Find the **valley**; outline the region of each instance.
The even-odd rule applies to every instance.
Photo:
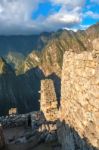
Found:
[[[52,79],[54,82],[56,92],[58,101],[60,98],[60,90],[61,74],[63,59],[63,55],[65,51],[72,51],[78,53],[79,53],[83,51],[92,51],[93,49],[93,41],[97,38],[99,37],[99,23],[98,23],[85,30],[78,30],[77,32],[65,30],[58,30],[57,32],[47,33],[43,33],[39,35],[35,35],[27,37],[22,36],[18,36],[14,37],[12,41],[10,40],[13,38],[5,37],[0,37],[1,38],[0,43],[1,54],[0,65],[0,111],[1,115],[4,115],[8,113],[8,110],[12,107],[17,107],[19,113],[26,113],[35,110],[39,110],[39,102],[40,96],[39,92],[40,88],[40,81],[45,78]],[[19,47],[16,47],[16,43],[17,45]],[[41,48],[38,48],[38,44],[39,46]],[[29,43],[27,42],[31,42],[31,44]],[[25,42],[26,46],[24,44]],[[7,45],[6,43],[7,40]]]

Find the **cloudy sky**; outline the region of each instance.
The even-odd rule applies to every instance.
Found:
[[[0,34],[28,34],[39,33],[45,31],[55,31],[61,28],[73,29],[74,30],[87,28],[88,26],[95,23],[99,21],[99,0],[0,0]]]

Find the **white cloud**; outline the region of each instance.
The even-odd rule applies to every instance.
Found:
[[[89,16],[94,19],[99,19],[99,13],[95,13],[91,11],[87,11],[86,14],[86,16]]]
[[[46,29],[47,27],[50,31],[50,29],[53,29],[56,30],[54,29],[58,30],[56,29],[63,28],[68,27],[68,28],[73,26],[77,24],[79,24],[79,23],[81,20],[81,14],[79,8],[77,8],[71,11],[68,11],[63,8],[60,10],[60,11],[51,15],[47,18],[46,19],[44,23]]]
[[[82,30],[84,30],[88,28],[89,27],[91,26],[89,25],[82,25],[81,23],[80,28]]]
[[[36,8],[38,3],[38,0],[35,2],[32,0],[27,0],[29,1],[25,0],[0,0],[0,20],[4,21],[6,20],[10,22],[15,22],[13,23],[17,22],[17,23],[21,21],[27,21],[25,20],[29,19],[30,15],[32,11],[32,10]]]
[[[73,7],[78,7],[79,5],[79,7],[83,5],[85,1],[86,0],[50,0],[52,3],[58,5],[59,4],[63,5],[67,6],[65,5]]]
[[[82,8],[85,2],[85,0],[54,0],[56,1],[51,0],[50,1],[53,5],[57,5],[61,6],[60,10],[58,12],[54,12],[54,13],[48,16],[48,18],[46,18],[44,23],[43,23],[45,27],[45,29],[48,28],[49,30],[53,29],[55,30],[56,28],[56,30],[60,28],[72,28],[72,27],[77,25],[78,24],[82,21]]]
[[[60,6],[60,10],[58,12],[54,11],[55,12],[51,11],[51,13],[46,17],[39,15],[36,20],[32,20],[31,16],[33,12],[37,9],[39,4],[42,2],[43,2],[44,4],[45,0],[0,0],[0,34],[30,34],[45,31],[49,31],[56,30],[60,28],[71,28],[80,23],[82,19],[82,9],[85,0],[47,0],[51,2],[53,8],[52,9],[53,11],[54,5],[58,5]]]
[[[28,30],[30,30],[28,27],[31,22],[31,16],[33,11],[35,11],[38,6],[38,4],[39,4],[41,0],[39,1],[40,0],[33,1],[35,0],[0,0],[0,28],[1,26],[0,30],[0,34],[8,34],[12,33],[19,34],[26,32],[28,32]]]
[[[91,0],[91,2],[99,4],[99,0]]]

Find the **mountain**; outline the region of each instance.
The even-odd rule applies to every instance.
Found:
[[[82,51],[92,51],[93,49],[93,43],[94,39],[95,39],[99,38],[99,24],[97,24],[90,27],[86,30],[80,30],[76,32],[65,30],[60,30],[56,32],[53,34],[53,38],[49,40],[48,44],[43,48],[41,52],[32,51],[27,57],[25,61],[24,60],[24,65],[23,69],[24,71],[28,70],[33,67],[38,66],[43,70],[44,74],[47,76],[54,72],[55,73],[60,77],[61,77],[61,69],[63,61],[63,55],[65,51],[74,51],[78,53],[79,53]]]
[[[95,38],[99,38],[99,22],[95,23],[97,24],[91,26],[85,31],[89,37],[89,38],[93,40]]]
[[[4,115],[8,113],[8,110],[12,107],[16,107],[18,108],[18,112],[20,113],[24,112],[25,113],[30,111],[39,109],[39,105],[37,100],[39,99],[39,95],[38,91],[40,90],[40,81],[43,77],[43,75],[39,68],[34,68],[28,71],[24,74],[18,75],[17,76],[14,69],[8,64],[6,62],[2,57],[0,60],[0,114]]]
[[[93,49],[93,45],[97,45],[98,44],[97,40],[99,37],[99,23],[98,23],[85,30],[79,30],[76,32],[69,30],[58,30],[57,32],[47,33],[46,32],[39,35],[23,36],[9,36],[11,37],[5,36],[7,37],[1,36],[0,39],[0,49],[2,49],[0,52],[1,57],[0,62],[0,114],[6,114],[10,107],[17,107],[19,113],[23,113],[39,109],[39,104],[38,100],[40,99],[40,95],[38,92],[40,89],[40,83],[41,79],[48,78],[49,78],[53,79],[55,86],[57,95],[57,99],[60,99],[60,92],[61,72],[63,60],[63,55],[65,51],[73,51],[77,53],[79,53],[82,51],[92,51]]]
[[[47,44],[51,37],[51,34],[53,33],[49,33],[45,32],[39,35],[17,35],[13,36],[15,35],[11,36],[0,36],[0,56],[8,54],[9,51],[17,52],[22,54],[25,55],[29,54],[32,50],[36,50],[39,51]]]

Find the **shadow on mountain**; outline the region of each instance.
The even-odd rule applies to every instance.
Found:
[[[37,67],[34,68],[28,71],[24,74],[17,76],[17,80],[19,84],[19,88],[17,90],[16,88],[17,94],[17,104],[18,112],[21,113],[26,113],[31,111],[35,111],[39,110],[39,102],[38,102],[40,98],[40,93],[39,95],[40,87],[40,83],[43,78],[44,80],[44,75],[42,71],[43,70],[41,70]]]
[[[60,80],[55,73],[52,74],[47,77],[45,77],[43,72],[42,71],[38,66],[27,71],[26,73],[19,75],[16,76],[14,72],[12,71],[9,72],[9,71],[5,74],[1,74],[0,77],[0,115],[7,115],[10,108],[15,107],[17,108],[19,113],[27,113],[32,111],[36,111],[40,109],[39,105],[40,93],[39,95],[41,80],[44,79],[51,79],[54,81],[56,93],[57,93],[57,98],[59,101],[60,95]]]
[[[17,108],[19,113],[26,113],[32,111],[39,110],[39,103],[38,101],[40,96],[38,92],[40,89],[40,82],[44,77],[44,76],[41,70],[37,67],[28,71],[24,74],[16,76],[15,73],[11,72],[10,74],[9,70],[6,74],[1,74],[0,77],[0,115],[7,115],[8,111],[11,107],[15,107]]]
[[[60,96],[60,78],[54,73],[53,73],[50,75],[46,77],[45,76],[43,72],[39,67],[34,67],[36,68],[31,69],[24,74],[23,75],[19,75],[17,78],[19,83],[20,83],[20,85],[18,93],[20,93],[17,95],[23,95],[23,101],[21,97],[18,98],[18,106],[17,106],[20,113],[23,112],[23,113],[32,111],[36,111],[40,109],[39,105],[40,103],[39,104],[40,96],[39,92],[40,90],[41,80],[44,79],[52,79],[54,83],[58,102],[59,102]],[[25,107],[22,107],[24,103]],[[20,103],[21,101],[21,105]]]
[[[75,129],[71,127],[67,124],[66,125],[65,121],[61,122],[59,119],[57,124],[58,128],[58,132],[57,130],[59,137],[58,135],[60,143],[62,146],[63,150],[67,149],[70,150],[99,150],[99,148],[97,148],[90,144],[86,138],[81,138],[79,134]]]
[[[35,34],[37,35],[15,35],[15,36],[13,35],[9,36],[11,35],[7,36],[0,36],[0,56],[4,56],[10,51],[21,53],[21,54],[26,55],[30,53],[30,52],[34,50],[39,51],[41,51],[48,42],[50,40],[51,36],[52,33],[46,33],[48,32],[44,33],[43,33],[39,35]]]

